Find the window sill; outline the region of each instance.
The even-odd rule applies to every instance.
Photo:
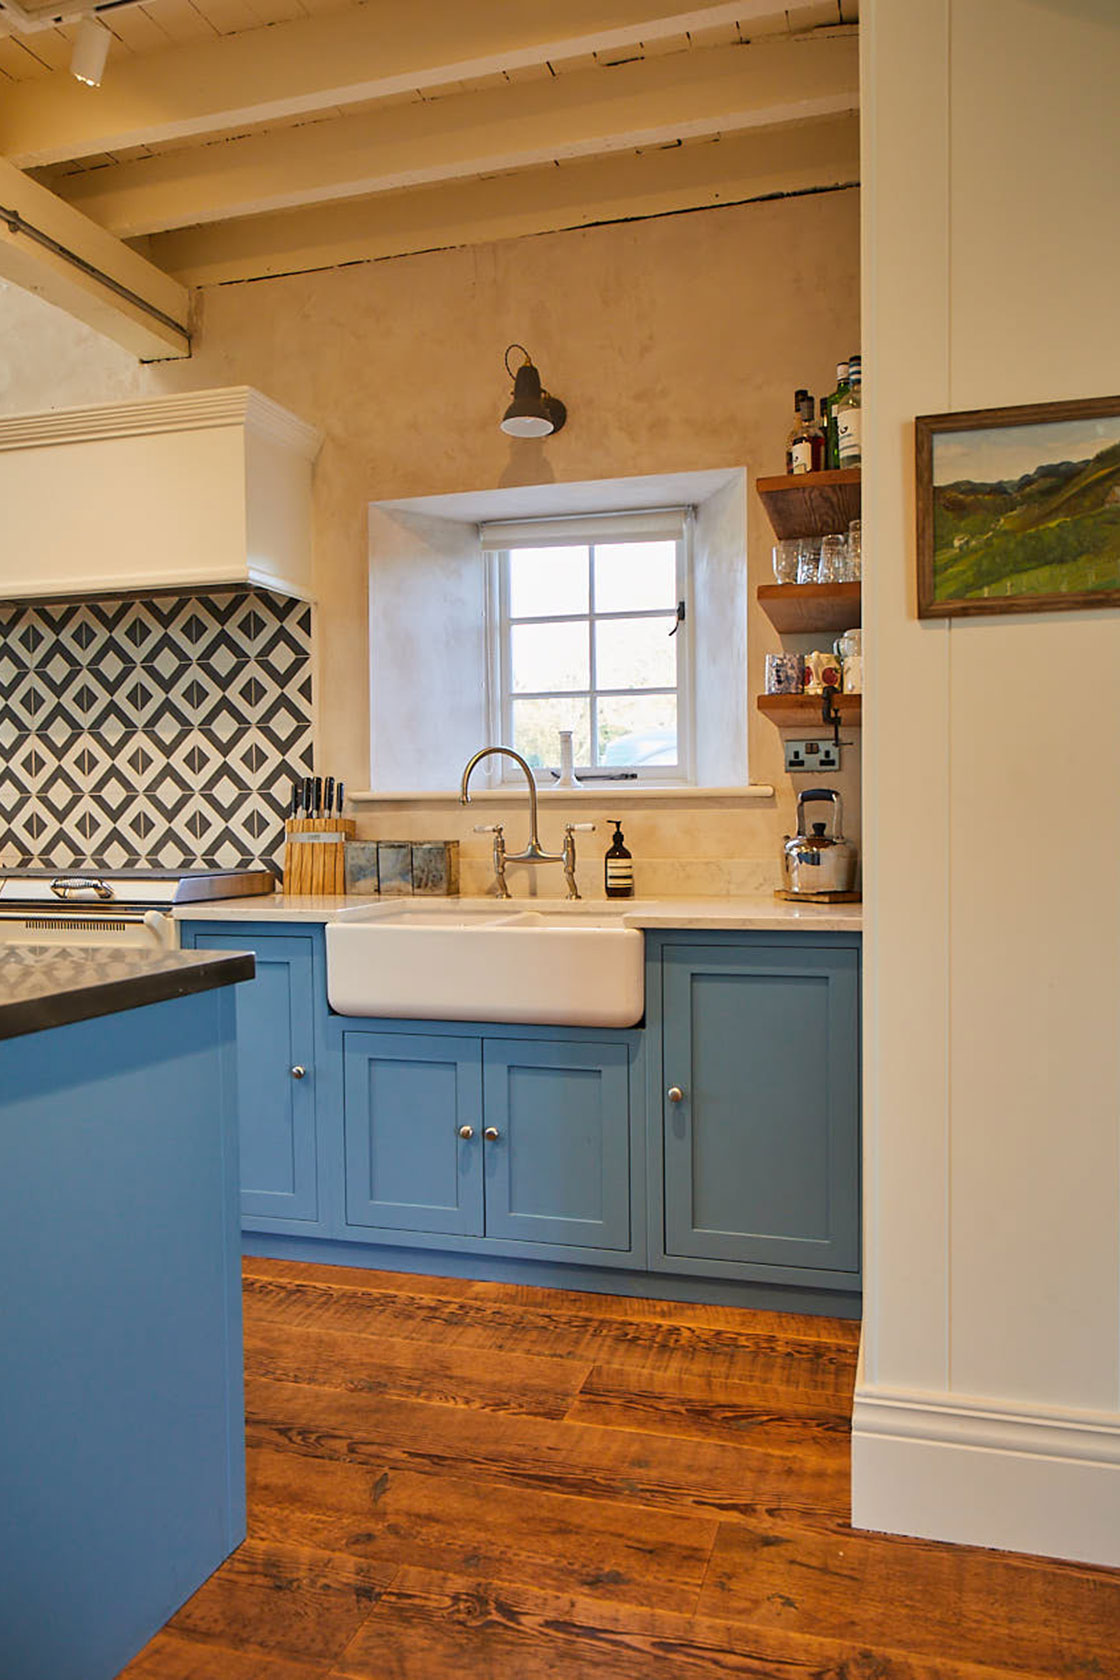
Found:
[[[542,803],[567,802],[575,805],[623,802],[629,805],[672,802],[732,805],[774,798],[775,789],[770,783],[721,787],[604,781],[591,783],[574,790],[538,784],[538,797]],[[347,791],[347,801],[354,806],[436,804],[457,805],[460,797],[457,790],[386,791],[372,790]],[[499,788],[471,787],[470,803],[499,802],[508,804],[526,798],[525,782],[511,782]]]

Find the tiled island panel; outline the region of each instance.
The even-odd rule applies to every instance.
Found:
[[[94,863],[107,867],[230,867],[279,862],[291,779],[312,770],[310,606],[262,591],[102,602],[0,605],[0,846],[5,862],[52,868]]]

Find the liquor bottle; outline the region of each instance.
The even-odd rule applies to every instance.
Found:
[[[814,417],[815,409],[814,399],[810,394],[802,408],[802,413],[806,426],[811,448],[811,471],[821,471],[825,464],[826,440],[824,431]]]
[[[786,474],[810,470],[808,466],[796,466],[794,453],[795,445],[801,440],[802,426],[801,410],[803,401],[808,395],[807,390],[798,388],[794,396],[794,422],[787,436],[786,451]]]
[[[605,856],[605,893],[608,898],[632,897],[634,888],[632,854],[626,849],[619,819],[606,819],[613,823],[615,831],[611,845]]]
[[[824,438],[814,420],[815,400],[807,391],[802,390],[797,393],[798,417],[789,435],[787,446],[787,470],[792,474],[800,474],[820,470],[824,459]]]
[[[837,388],[824,400],[827,412],[825,423],[826,442],[825,459],[827,469],[834,469],[839,465],[835,418],[837,405],[848,389],[849,363],[845,361],[836,365]]]
[[[849,368],[849,390],[837,405],[836,414],[838,449],[838,464],[840,468],[853,468],[861,466],[861,367],[858,359],[853,359]]]

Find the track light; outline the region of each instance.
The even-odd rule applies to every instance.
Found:
[[[505,369],[514,379],[513,398],[500,422],[501,429],[508,435],[519,438],[536,438],[551,435],[562,429],[566,420],[566,406],[543,390],[540,375],[523,346],[513,343],[505,352]],[[510,366],[509,358],[512,351],[520,351],[525,360],[515,372]]]
[[[87,15],[78,22],[70,62],[70,72],[74,78],[87,85],[94,87],[100,86],[112,37],[108,28],[92,15]]]

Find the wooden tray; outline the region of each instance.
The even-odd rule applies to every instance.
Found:
[[[776,889],[774,895],[777,899],[797,903],[815,903],[819,904],[856,903],[862,902],[862,893],[854,891],[825,891],[809,893],[797,893],[784,889]]]

